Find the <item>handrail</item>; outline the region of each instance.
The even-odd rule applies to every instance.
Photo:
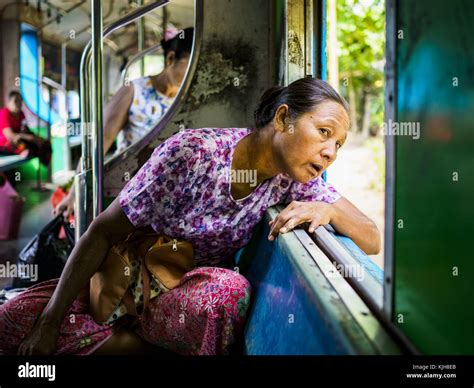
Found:
[[[91,0],[92,14],[92,70],[92,81],[93,87],[91,95],[92,101],[92,116],[93,130],[92,147],[94,152],[92,152],[92,174],[93,182],[92,193],[94,198],[93,205],[93,218],[97,217],[103,210],[103,149],[103,85],[102,74],[103,70],[102,66],[103,52],[103,30],[102,7],[101,0]]]
[[[326,228],[322,227],[318,227],[312,235],[314,239],[329,258],[333,260],[333,262],[345,269],[349,269],[362,268],[362,265],[353,258],[346,249],[341,246],[334,236],[330,234]],[[350,283],[359,295],[361,295],[369,306],[381,310],[383,306],[383,285],[371,276],[360,278],[356,276],[349,276],[346,280]],[[352,271],[344,271],[344,273],[348,272],[350,275]]]
[[[47,77],[43,76],[42,78],[41,76],[41,81],[46,84],[52,87],[65,93],[66,93],[66,88],[62,85]]]
[[[91,58],[92,40],[90,40],[84,49],[81,57],[80,68],[81,117],[82,143],[82,157],[81,168],[83,173],[90,169],[91,165],[91,149],[89,141],[90,137],[85,129],[88,128],[91,121],[91,113],[89,109],[89,99],[91,89],[89,83],[90,62]],[[170,0],[158,0],[158,1],[144,5],[105,27],[102,33],[102,39],[119,29],[146,15],[154,10],[167,4]],[[76,187],[83,190],[82,200],[75,202],[79,205],[76,211],[76,240],[84,233],[87,228],[87,221],[85,216],[87,209],[87,190],[86,185],[81,185],[76,181]],[[93,179],[102,180],[102,176],[96,176],[97,166],[93,170]],[[95,127],[93,135],[98,138],[98,131],[102,131],[102,128]],[[96,156],[98,152],[103,153],[102,149],[94,149]],[[95,159],[101,159],[96,157]]]
[[[204,5],[203,0],[195,0],[193,45],[191,51],[192,55],[189,62],[185,75],[180,88],[172,104],[154,127],[142,138],[129,146],[122,152],[115,155],[106,162],[106,170],[110,171],[117,167],[128,155],[136,153],[151,143],[154,138],[166,127],[185,99],[193,78],[194,78],[200,54],[203,32],[203,13]]]
[[[90,40],[84,49],[81,57],[80,68],[80,82],[81,104],[81,123],[90,123],[91,120],[90,111],[88,111],[89,105],[90,90],[86,89],[89,85],[89,70],[91,58],[92,40]],[[158,8],[169,3],[169,0],[159,0],[153,3],[150,3],[138,8],[114,22],[104,28],[103,33],[103,39],[117,30],[131,23]],[[84,169],[90,169],[90,151],[87,147],[83,148],[83,161],[82,161]],[[83,142],[88,140],[83,132]],[[85,128],[84,124],[81,128]]]
[[[155,45],[139,52],[132,57],[127,63],[121,73],[121,84],[124,84],[126,80],[126,76],[128,71],[132,64],[149,54],[162,48],[161,43],[159,43]]]

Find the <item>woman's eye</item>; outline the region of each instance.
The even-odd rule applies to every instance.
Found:
[[[338,142],[336,144],[336,148],[339,149],[342,147],[342,144]]]
[[[329,130],[325,128],[319,128],[320,132],[324,135],[327,136],[329,134]]]

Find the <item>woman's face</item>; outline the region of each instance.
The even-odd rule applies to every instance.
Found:
[[[10,111],[11,112],[15,114],[19,113],[21,111],[22,101],[22,97],[16,94],[15,95],[11,97],[8,101],[7,106]]]
[[[287,173],[292,179],[301,183],[306,183],[321,175],[336,159],[338,149],[344,144],[349,128],[349,117],[341,104],[328,100],[319,105],[311,111],[298,116],[294,121],[289,119],[287,114],[288,108],[285,104],[278,107],[274,120],[275,133],[274,142],[275,154],[279,169]]]
[[[185,56],[176,61],[174,57],[174,52],[169,52],[167,58],[167,69],[170,79],[171,86],[175,87],[179,89],[186,73],[189,61],[189,55]]]

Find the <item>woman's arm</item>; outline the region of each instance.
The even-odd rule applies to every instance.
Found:
[[[122,86],[116,94],[112,98],[105,109],[104,120],[105,124],[104,129],[104,154],[106,154],[112,145],[119,131],[124,128],[128,120],[129,109],[132,103],[134,91],[133,85],[131,84],[128,86]]]
[[[37,321],[32,331],[19,348],[19,354],[48,354],[54,351],[59,329],[70,306],[79,293],[88,283],[90,279],[105,258],[110,246],[124,238],[133,231],[134,227],[121,209],[118,196],[108,208],[93,221],[85,233],[79,240],[70,255],[53,295]]]
[[[358,208],[345,198],[342,197],[338,200],[330,205],[332,209],[330,223],[337,232],[350,238],[365,252],[370,255],[379,253],[381,248],[381,243],[380,234],[377,227],[373,221],[359,210]]]
[[[19,142],[18,141],[23,139],[29,141],[33,141],[34,139],[34,135],[22,133],[16,133],[9,127],[3,129],[3,133],[4,135],[8,140],[11,144],[15,145]]]
[[[292,201],[275,219],[271,221],[271,227],[269,238],[271,241],[280,233],[286,233],[298,225],[306,222],[310,223],[309,232],[313,232],[318,226],[323,225],[331,224],[337,232],[350,238],[368,255],[379,253],[381,245],[380,234],[374,222],[360,211],[360,210],[343,196],[331,204],[319,201],[307,202]]]
[[[3,134],[8,140],[11,144],[15,145],[18,141],[20,139],[19,134],[15,133],[10,127],[7,127],[3,129]]]

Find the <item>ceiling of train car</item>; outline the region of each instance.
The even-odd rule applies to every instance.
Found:
[[[59,44],[68,40],[68,48],[81,50],[91,38],[90,19],[91,0],[34,0],[29,0],[29,5],[36,8],[41,6],[43,28],[42,29],[43,39],[50,42]],[[105,45],[119,55],[128,55],[136,52],[137,42],[137,23],[132,23],[116,32],[104,41]],[[194,0],[171,0],[166,7],[168,15],[168,21],[178,28],[184,28],[193,24],[194,14]],[[102,2],[103,7],[104,27],[136,8],[138,1],[134,0],[108,0]],[[162,39],[163,9],[159,9],[145,16],[145,27],[146,33],[145,48],[156,44]],[[0,9],[12,1],[0,0]],[[74,39],[68,38],[74,33]],[[144,0],[145,4],[151,2]]]

